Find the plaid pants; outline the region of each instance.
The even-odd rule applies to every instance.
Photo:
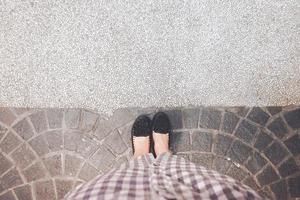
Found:
[[[194,164],[187,161],[182,158],[167,153],[159,156],[155,159],[152,154],[145,155],[124,164],[117,169],[114,169],[103,175],[98,176],[86,183],[78,186],[73,190],[68,193],[65,197],[66,200],[72,200],[117,199],[153,199],[157,200],[164,199],[222,199],[239,200],[243,199],[252,200],[262,199],[256,192],[249,187],[240,183],[233,179],[227,176],[219,174],[219,173]]]

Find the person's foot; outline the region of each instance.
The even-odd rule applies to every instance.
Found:
[[[152,122],[153,137],[154,143],[154,149],[157,156],[164,153],[169,152],[169,134],[171,130],[171,126],[170,121],[167,115],[163,112],[159,112],[154,115]]]
[[[151,126],[151,119],[145,115],[140,115],[135,121],[132,127],[131,135],[132,137],[132,144],[133,154],[133,158],[136,158],[142,155],[147,154],[149,153],[150,147],[150,136],[152,131]]]

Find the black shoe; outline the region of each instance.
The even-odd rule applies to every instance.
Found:
[[[132,147],[133,153],[133,155],[135,151],[134,144],[134,138],[137,137],[145,137],[149,136],[149,145],[150,143],[150,137],[152,133],[152,129],[151,124],[152,126],[151,120],[148,116],[144,115],[138,116],[134,123],[132,127],[131,134]]]
[[[166,134],[170,133],[171,129],[171,125],[168,115],[163,112],[159,112],[155,114],[152,120],[152,130],[156,133]]]

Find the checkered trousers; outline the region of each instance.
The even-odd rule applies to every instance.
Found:
[[[174,155],[164,154],[155,159],[151,154],[140,157],[122,165],[119,169],[114,169],[103,175],[98,176],[86,183],[78,186],[74,190],[69,192],[65,197],[66,200],[72,200],[119,199],[153,199],[157,200],[174,199],[207,199],[254,200],[262,199],[256,192],[249,187],[238,182],[228,176],[222,175],[215,171],[205,169],[204,167],[198,166]]]

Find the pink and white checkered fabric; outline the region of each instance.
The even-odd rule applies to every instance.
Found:
[[[238,200],[245,199],[249,200],[256,199],[254,200],[262,199],[256,192],[249,187],[238,182],[228,176],[222,175],[215,171],[205,169],[205,168],[186,161],[182,158],[168,154],[164,154],[155,159],[151,153],[133,160],[128,163],[124,164],[118,169],[114,169],[103,175],[98,176],[86,183],[79,186],[65,196],[65,200],[77,200],[114,199],[153,199],[157,200],[164,199],[222,199]]]

